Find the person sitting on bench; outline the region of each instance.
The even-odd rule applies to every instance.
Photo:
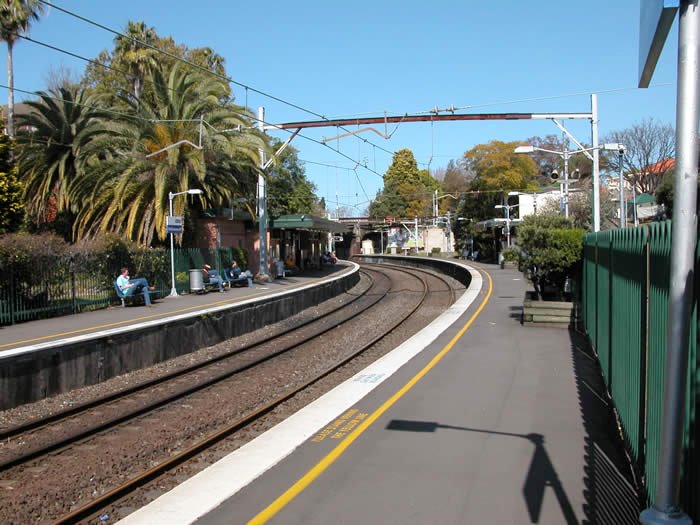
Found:
[[[247,283],[248,287],[252,287],[253,283],[252,279],[247,272],[243,273],[241,269],[235,260],[233,260],[230,267],[225,270],[225,275],[230,284],[240,284]]]
[[[218,286],[219,292],[224,292],[223,284],[223,280],[216,270],[212,269],[209,264],[204,264],[202,270],[204,277],[204,281],[205,285]]]
[[[125,296],[134,296],[141,293],[143,294],[146,306],[151,307],[152,305],[149,292],[155,290],[155,288],[149,285],[145,278],[139,278],[131,279],[129,275],[129,271],[127,267],[123,267],[120,271],[120,274],[116,281],[116,284]]]

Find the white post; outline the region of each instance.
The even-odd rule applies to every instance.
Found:
[[[259,150],[260,160],[260,166],[261,170],[258,177],[258,216],[259,228],[260,250],[260,258],[259,273],[264,276],[269,275],[268,259],[267,252],[267,222],[266,199],[266,184],[263,171],[265,164],[265,155],[264,151],[261,147]],[[258,129],[263,133],[265,116],[264,107],[258,107]]]
[[[174,261],[174,235],[171,231],[170,236],[171,265],[171,290],[169,296],[172,297],[177,297],[178,295],[176,288],[175,274]],[[169,213],[172,218],[173,215],[173,193],[169,191]]]
[[[624,186],[623,163],[623,157],[624,155],[620,149],[619,158],[619,191],[620,205],[619,209],[620,217],[620,228],[625,228],[627,223],[626,218],[626,210],[624,194]]]
[[[416,250],[416,254],[417,256],[419,251],[418,242],[418,219],[419,218],[415,217],[415,240]]]
[[[591,94],[591,125],[593,165],[592,169],[593,183],[593,193],[592,200],[593,204],[592,219],[594,232],[600,231],[600,187],[599,164],[599,152],[598,123],[598,107],[597,94]]]
[[[569,168],[569,151],[565,149],[563,153],[564,167],[564,204],[565,218],[569,219],[569,182],[568,178]]]

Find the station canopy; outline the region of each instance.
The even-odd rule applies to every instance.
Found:
[[[313,231],[336,233],[341,233],[352,230],[352,226],[338,222],[307,214],[291,214],[289,215],[283,215],[271,221],[270,227],[274,229],[291,229]]]

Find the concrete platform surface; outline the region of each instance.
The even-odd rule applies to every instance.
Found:
[[[109,329],[124,327],[138,323],[165,320],[175,315],[194,314],[205,309],[233,304],[242,301],[273,295],[291,289],[303,287],[333,275],[338,275],[350,269],[342,264],[320,270],[312,271],[263,284],[256,283],[252,288],[242,287],[227,289],[224,293],[214,292],[199,295],[191,294],[162,298],[156,301],[153,308],[148,308],[142,305],[116,306],[94,311],[21,323],[9,326],[0,327],[0,358],[10,351],[30,346],[53,342],[77,336],[83,336]]]
[[[490,267],[473,281],[479,288],[448,325],[421,331],[426,342],[405,359],[406,364],[388,374],[384,372],[395,354],[406,350],[408,342],[290,418],[153,503],[123,520],[123,524],[156,523],[240,524],[244,523],[307,524],[524,524],[635,523],[635,495],[615,464],[602,452],[617,450],[602,413],[609,411],[600,392],[589,395],[596,381],[579,376],[591,359],[580,352],[569,331],[520,326],[525,283],[519,271]],[[595,460],[606,464],[605,490],[594,487]],[[356,397],[349,386],[377,382],[363,397]],[[611,521],[599,519],[598,505],[611,510]],[[228,492],[230,496],[218,504],[213,494]],[[331,405],[337,408],[333,416],[320,413]],[[600,499],[602,493],[610,495],[611,501]]]

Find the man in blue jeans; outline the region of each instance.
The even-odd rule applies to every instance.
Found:
[[[143,293],[146,306],[152,307],[150,296],[149,292],[154,290],[155,288],[149,285],[145,278],[140,278],[130,279],[128,268],[124,267],[120,269],[120,274],[116,281],[118,286],[125,296],[132,296],[141,293]]]

